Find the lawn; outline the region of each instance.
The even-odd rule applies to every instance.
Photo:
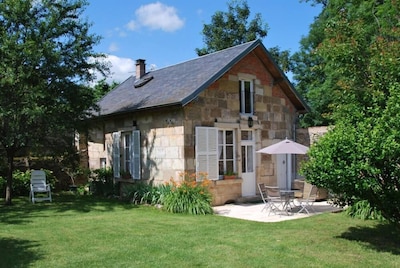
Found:
[[[388,225],[373,221],[365,221],[349,218],[340,213],[320,215],[296,220],[274,223],[262,223],[228,218],[215,215],[198,216],[171,214],[149,206],[136,206],[109,199],[100,199],[89,196],[64,196],[54,196],[53,203],[29,203],[27,198],[16,198],[12,207],[0,206],[0,267],[200,267],[400,267],[400,231]]]

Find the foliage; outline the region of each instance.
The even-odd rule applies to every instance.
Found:
[[[348,121],[338,122],[333,129],[319,139],[317,143],[312,146],[308,154],[310,159],[302,166],[302,171],[309,181],[321,187],[329,189],[351,205],[358,200],[368,200],[371,206],[379,210],[385,218],[392,222],[400,223],[400,133],[400,123],[397,116],[400,112],[400,84],[391,87],[390,95],[384,110],[376,109],[382,114],[367,118],[363,121],[354,122]]]
[[[369,202],[366,200],[362,200],[356,202],[345,210],[345,214],[350,215],[348,216],[359,218],[363,220],[375,220],[384,221],[384,218],[378,210],[370,206]]]
[[[250,14],[250,10],[246,0],[232,0],[227,3],[228,7],[228,12],[217,11],[212,17],[210,24],[204,24],[202,32],[205,45],[205,47],[200,49],[196,47],[196,53],[200,56],[204,55],[224,49],[260,38],[264,38],[267,34],[268,29],[268,25],[262,21],[262,17],[260,13],[256,13],[254,17],[251,21],[248,21]]]
[[[143,204],[160,205],[164,204],[165,197],[171,192],[171,185],[162,185],[164,184],[154,186],[144,182],[137,182],[124,188],[122,195],[127,198],[131,202],[137,204]]]
[[[30,191],[31,170],[26,170],[25,172],[18,170],[14,170],[13,175],[13,189],[12,189],[14,196],[28,196]],[[54,190],[57,180],[53,173],[49,170],[44,170],[46,174],[46,178],[47,184],[48,182],[53,190]],[[2,177],[0,177],[0,191],[3,193],[5,190],[6,185],[6,181],[7,180]]]
[[[116,81],[114,81],[110,84],[106,82],[106,79],[103,79],[99,81],[94,85],[93,89],[95,96],[95,100],[97,101],[99,100],[109,92],[115,88],[118,84]]]
[[[209,181],[204,174],[200,174],[198,179],[195,174],[181,173],[181,181],[177,182],[172,179],[170,181],[168,184],[171,188],[171,191],[165,196],[164,203],[164,207],[167,211],[175,213],[200,214],[212,214],[213,212],[211,205],[212,199],[208,189]]]
[[[335,127],[314,146],[309,153],[310,159],[304,169],[307,179],[327,188],[339,195],[350,205],[359,200],[367,200],[372,208],[379,210],[386,219],[392,222],[400,223],[399,194],[400,184],[400,125],[398,121],[400,93],[400,66],[399,62],[400,40],[400,20],[398,16],[400,9],[400,1],[364,1],[358,0],[350,1],[335,0],[329,2],[324,11],[326,18],[323,39],[316,49],[316,53],[324,60],[316,68],[324,72],[325,80],[321,85],[324,93],[329,97],[330,117]]]
[[[115,188],[113,174],[113,170],[110,168],[100,168],[102,169],[98,169],[94,170],[90,180],[90,190],[94,195],[101,196],[108,196],[112,195],[118,191]]]
[[[88,86],[88,82],[93,81],[96,69],[102,73],[107,69],[99,60],[103,55],[94,52],[93,48],[101,38],[89,32],[91,24],[80,18],[87,2],[83,0],[73,0],[69,1],[55,0],[30,1],[22,0],[5,0],[0,2],[0,50],[1,58],[0,71],[1,75],[0,80],[0,145],[4,148],[7,155],[8,171],[7,180],[6,203],[11,205],[11,197],[13,162],[14,157],[18,154],[25,155],[31,150],[37,153],[46,153],[50,150],[57,148],[63,148],[73,144],[74,131],[85,127],[82,120],[90,115],[91,108],[95,108],[95,97],[92,89]]]

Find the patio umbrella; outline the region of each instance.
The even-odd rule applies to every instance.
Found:
[[[301,144],[295,142],[286,138],[286,139],[277,143],[264,148],[257,151],[257,153],[276,154],[306,154],[309,148],[308,147]]]
[[[257,151],[257,153],[274,154],[286,154],[286,161],[288,156],[288,154],[306,154],[309,148],[308,147],[301,144],[295,142],[286,138],[286,139],[275,144],[266,147]],[[286,189],[290,189],[291,179],[291,173],[287,173],[286,178],[286,183],[285,181],[286,187],[285,185]]]

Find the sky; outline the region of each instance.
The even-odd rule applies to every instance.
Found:
[[[202,30],[204,24],[209,24],[213,15],[218,11],[227,11],[227,0],[200,0],[196,1],[185,0],[89,0],[83,16],[92,24],[91,32],[102,37],[100,44],[95,47],[95,51],[107,54],[107,59],[111,64],[111,74],[107,81],[122,82],[135,73],[135,60],[145,58],[147,70],[162,68],[196,58],[195,48],[204,48]],[[247,0],[250,10],[250,20],[257,13],[262,14],[262,20],[268,24],[269,29],[266,37],[262,41],[266,49],[277,46],[284,50],[289,50],[293,53],[299,50],[299,40],[308,34],[309,27],[321,10],[321,6],[314,6],[301,0]]]

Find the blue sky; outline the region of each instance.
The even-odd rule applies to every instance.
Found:
[[[84,15],[93,25],[91,31],[102,37],[101,43],[95,48],[96,51],[106,53],[109,61],[112,65],[110,81],[122,82],[135,72],[135,60],[140,58],[146,60],[147,69],[154,68],[158,69],[192,59],[197,57],[195,50],[204,46],[201,32],[205,23],[210,23],[212,15],[217,11],[227,11],[227,0],[202,0],[198,1],[182,0],[116,0],[112,1],[106,0],[90,0]],[[261,13],[263,21],[268,23],[269,29],[267,37],[262,40],[266,48],[278,46],[282,49],[289,49],[292,53],[298,50],[301,37],[308,34],[309,26],[321,10],[321,6],[314,7],[307,3],[296,0],[247,0],[251,12],[250,19],[257,13]]]

